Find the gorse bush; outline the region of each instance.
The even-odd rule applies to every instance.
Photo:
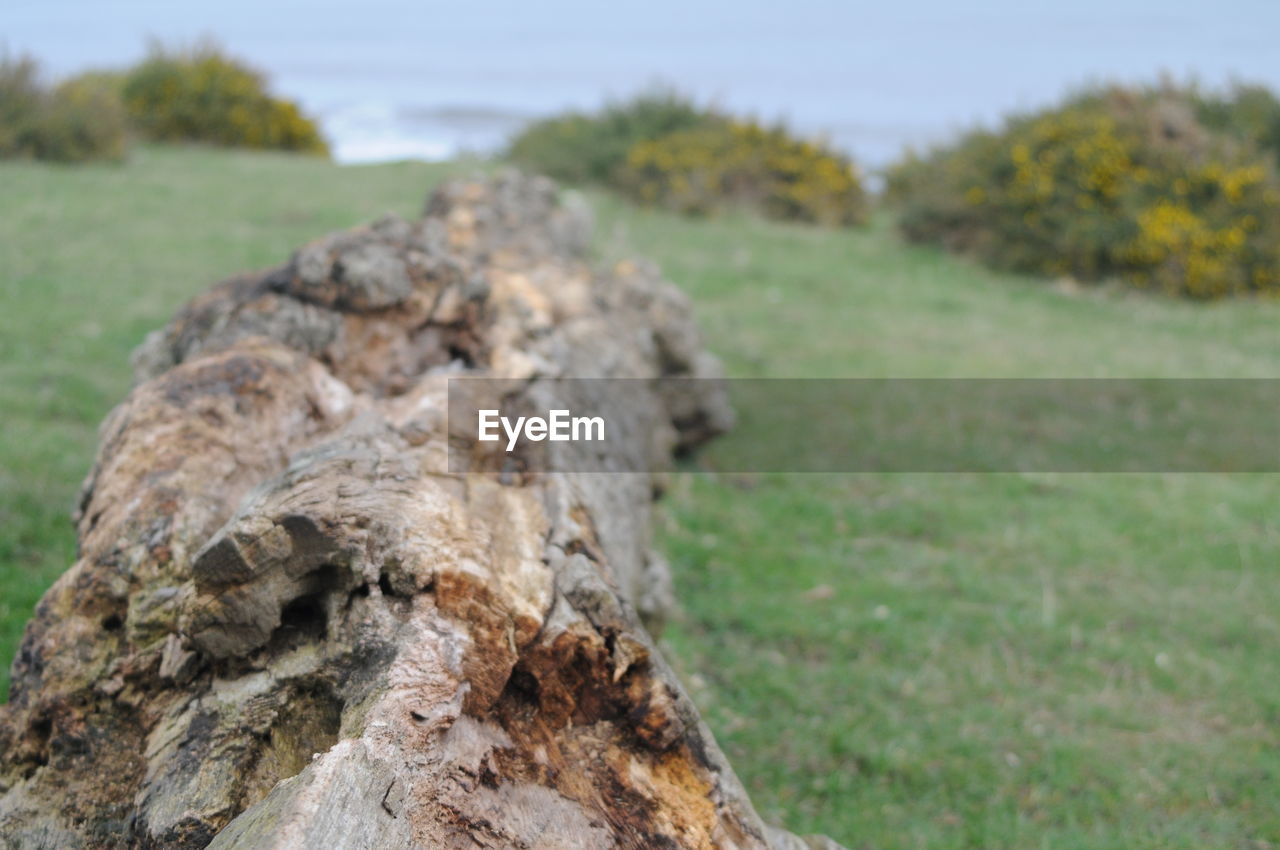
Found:
[[[126,143],[126,117],[118,93],[106,81],[88,76],[76,78],[52,89],[41,85],[37,63],[28,58],[13,59],[0,57],[0,157],[27,157],[65,162],[77,162],[98,159],[118,160],[124,156]]]
[[[53,88],[43,86],[34,60],[0,57],[0,157],[29,157],[71,162],[95,159],[123,158],[130,130],[154,141],[194,141],[229,146],[280,149],[327,155],[327,148],[315,124],[303,116],[295,104],[269,96],[262,76],[209,45],[185,52],[154,48],[146,60],[124,73],[84,73]]]
[[[117,88],[107,76],[85,75],[71,79],[54,88],[41,130],[43,149],[38,155],[44,158],[68,161],[81,161],[98,158],[120,160],[126,153],[127,131],[127,117]]]
[[[145,137],[158,141],[201,142],[224,146],[278,149],[327,155],[328,149],[316,125],[302,114],[294,103],[268,95],[262,75],[222,53],[218,48],[206,45],[186,52],[154,47],[149,57],[126,73],[121,92],[131,121]]]
[[[693,214],[703,214],[727,207],[756,209],[768,217],[838,226],[861,223],[866,217],[866,199],[858,176],[850,160],[810,142],[794,138],[783,127],[767,127],[751,121],[732,121],[676,132],[657,139],[637,143],[629,153],[618,180],[619,187],[636,200]]]
[[[14,59],[6,55],[0,58],[0,156],[35,155],[29,148],[31,128],[42,108],[45,95],[39,84],[37,67],[33,60],[26,57]]]
[[[1280,98],[1264,86],[1254,85],[1235,85],[1227,94],[1218,96],[1203,95],[1193,90],[1190,94],[1199,120],[1208,128],[1255,144],[1261,151],[1270,153],[1276,164],[1280,166]]]
[[[977,131],[924,157],[910,156],[888,173],[887,199],[900,208],[900,228],[912,240],[939,243],[996,267],[1089,280],[1117,275],[1137,286],[1202,298],[1254,291],[1280,292],[1280,188],[1270,154],[1259,151],[1265,124],[1245,117],[1253,112],[1236,105],[1215,103],[1191,91],[1165,88],[1135,91],[1112,88],[1080,95],[1061,107],[1010,120],[1000,132]]]
[[[730,207],[752,208],[772,217],[844,226],[864,220],[867,205],[860,181],[849,160],[818,145],[794,138],[784,129],[735,119],[668,90],[655,90],[606,106],[596,114],[573,113],[533,123],[515,138],[506,153],[515,163],[567,182],[608,185],[641,202],[699,215]]]
[[[638,143],[653,140],[677,131],[722,123],[724,119],[713,111],[698,106],[688,99],[670,90],[658,89],[642,93],[627,100],[610,103],[596,114],[572,113],[534,122],[515,137],[507,152],[508,158],[521,165],[562,181],[577,183],[608,183],[613,181],[632,148]]]

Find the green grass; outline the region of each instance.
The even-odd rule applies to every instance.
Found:
[[[763,814],[799,830],[826,832],[853,848],[1266,848],[1280,845],[1280,475],[703,475],[675,476],[659,532],[676,570],[684,613],[666,635],[678,664]],[[0,282],[0,388],[6,435],[0,450],[0,649],[9,656],[37,595],[74,556],[65,514],[95,445],[95,425],[128,386],[128,350],[185,299],[223,275],[279,261],[296,243],[389,209],[409,214],[445,168],[416,165],[343,168],[291,157],[149,149],[123,169],[0,165]],[[738,219],[694,221],[633,209],[596,193],[601,256],[649,255],[693,296],[710,340],[734,375],[776,377],[1035,376],[1280,377],[1280,303],[1195,304],[1106,292],[1066,293],[1045,282],[994,273],[896,240],[884,218],[864,232],[833,232]],[[743,449],[730,434],[708,457]]]

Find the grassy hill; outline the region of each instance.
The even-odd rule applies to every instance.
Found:
[[[826,832],[853,848],[1269,848],[1280,843],[1280,475],[700,475],[675,475],[663,514],[662,539],[676,569],[684,615],[666,635],[677,663],[763,813],[798,830]],[[124,167],[62,168],[0,162],[0,392],[5,436],[0,445],[0,655],[8,661],[39,594],[75,557],[67,512],[96,442],[96,424],[129,387],[128,352],[183,301],[222,276],[280,261],[302,240],[391,211],[414,214],[432,183],[467,166],[408,164],[352,168],[280,155],[146,148]],[[1240,302],[1202,305],[1062,286],[991,272],[897,241],[884,218],[861,232],[827,231],[734,218],[698,222],[635,209],[595,193],[600,258],[647,255],[692,294],[711,342],[737,377],[1280,377],[1280,303]]]

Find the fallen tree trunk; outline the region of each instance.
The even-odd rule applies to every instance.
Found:
[[[103,425],[101,446],[78,508],[79,559],[42,599],[14,663],[10,702],[0,714],[0,831],[8,847],[275,848],[784,848],[829,845],[765,828],[650,636],[670,605],[666,565],[650,548],[650,506],[655,483],[650,476],[456,474],[447,471],[446,379],[461,373],[507,379],[526,393],[553,377],[714,376],[716,364],[703,350],[683,296],[645,265],[625,264],[594,274],[584,260],[589,223],[544,181],[507,174],[487,183],[452,183],[433,196],[420,222],[391,218],[306,245],[284,267],[227,281],[194,301],[137,352],[138,385]],[[696,397],[674,399],[639,390],[629,406],[631,426],[653,435],[653,462],[726,426],[726,404],[709,381]]]

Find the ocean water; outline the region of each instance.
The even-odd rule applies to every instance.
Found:
[[[1051,101],[1071,87],[1099,80],[1153,80],[1163,73],[1216,86],[1236,78],[1280,87],[1280,0],[1129,0],[946,2],[941,0],[877,3],[795,0],[787,3],[569,0],[467,2],[191,0],[5,0],[0,11],[0,41],[12,52],[32,52],[53,75],[132,62],[144,54],[149,37],[180,44],[210,36],[268,73],[276,92],[298,99],[321,122],[340,162],[433,158],[494,150],[526,121],[567,108],[588,108],[655,83],[672,84],[702,100],[766,119],[784,119],[804,133],[825,138],[872,169],[884,165],[907,145],[922,146],[973,125]]]

